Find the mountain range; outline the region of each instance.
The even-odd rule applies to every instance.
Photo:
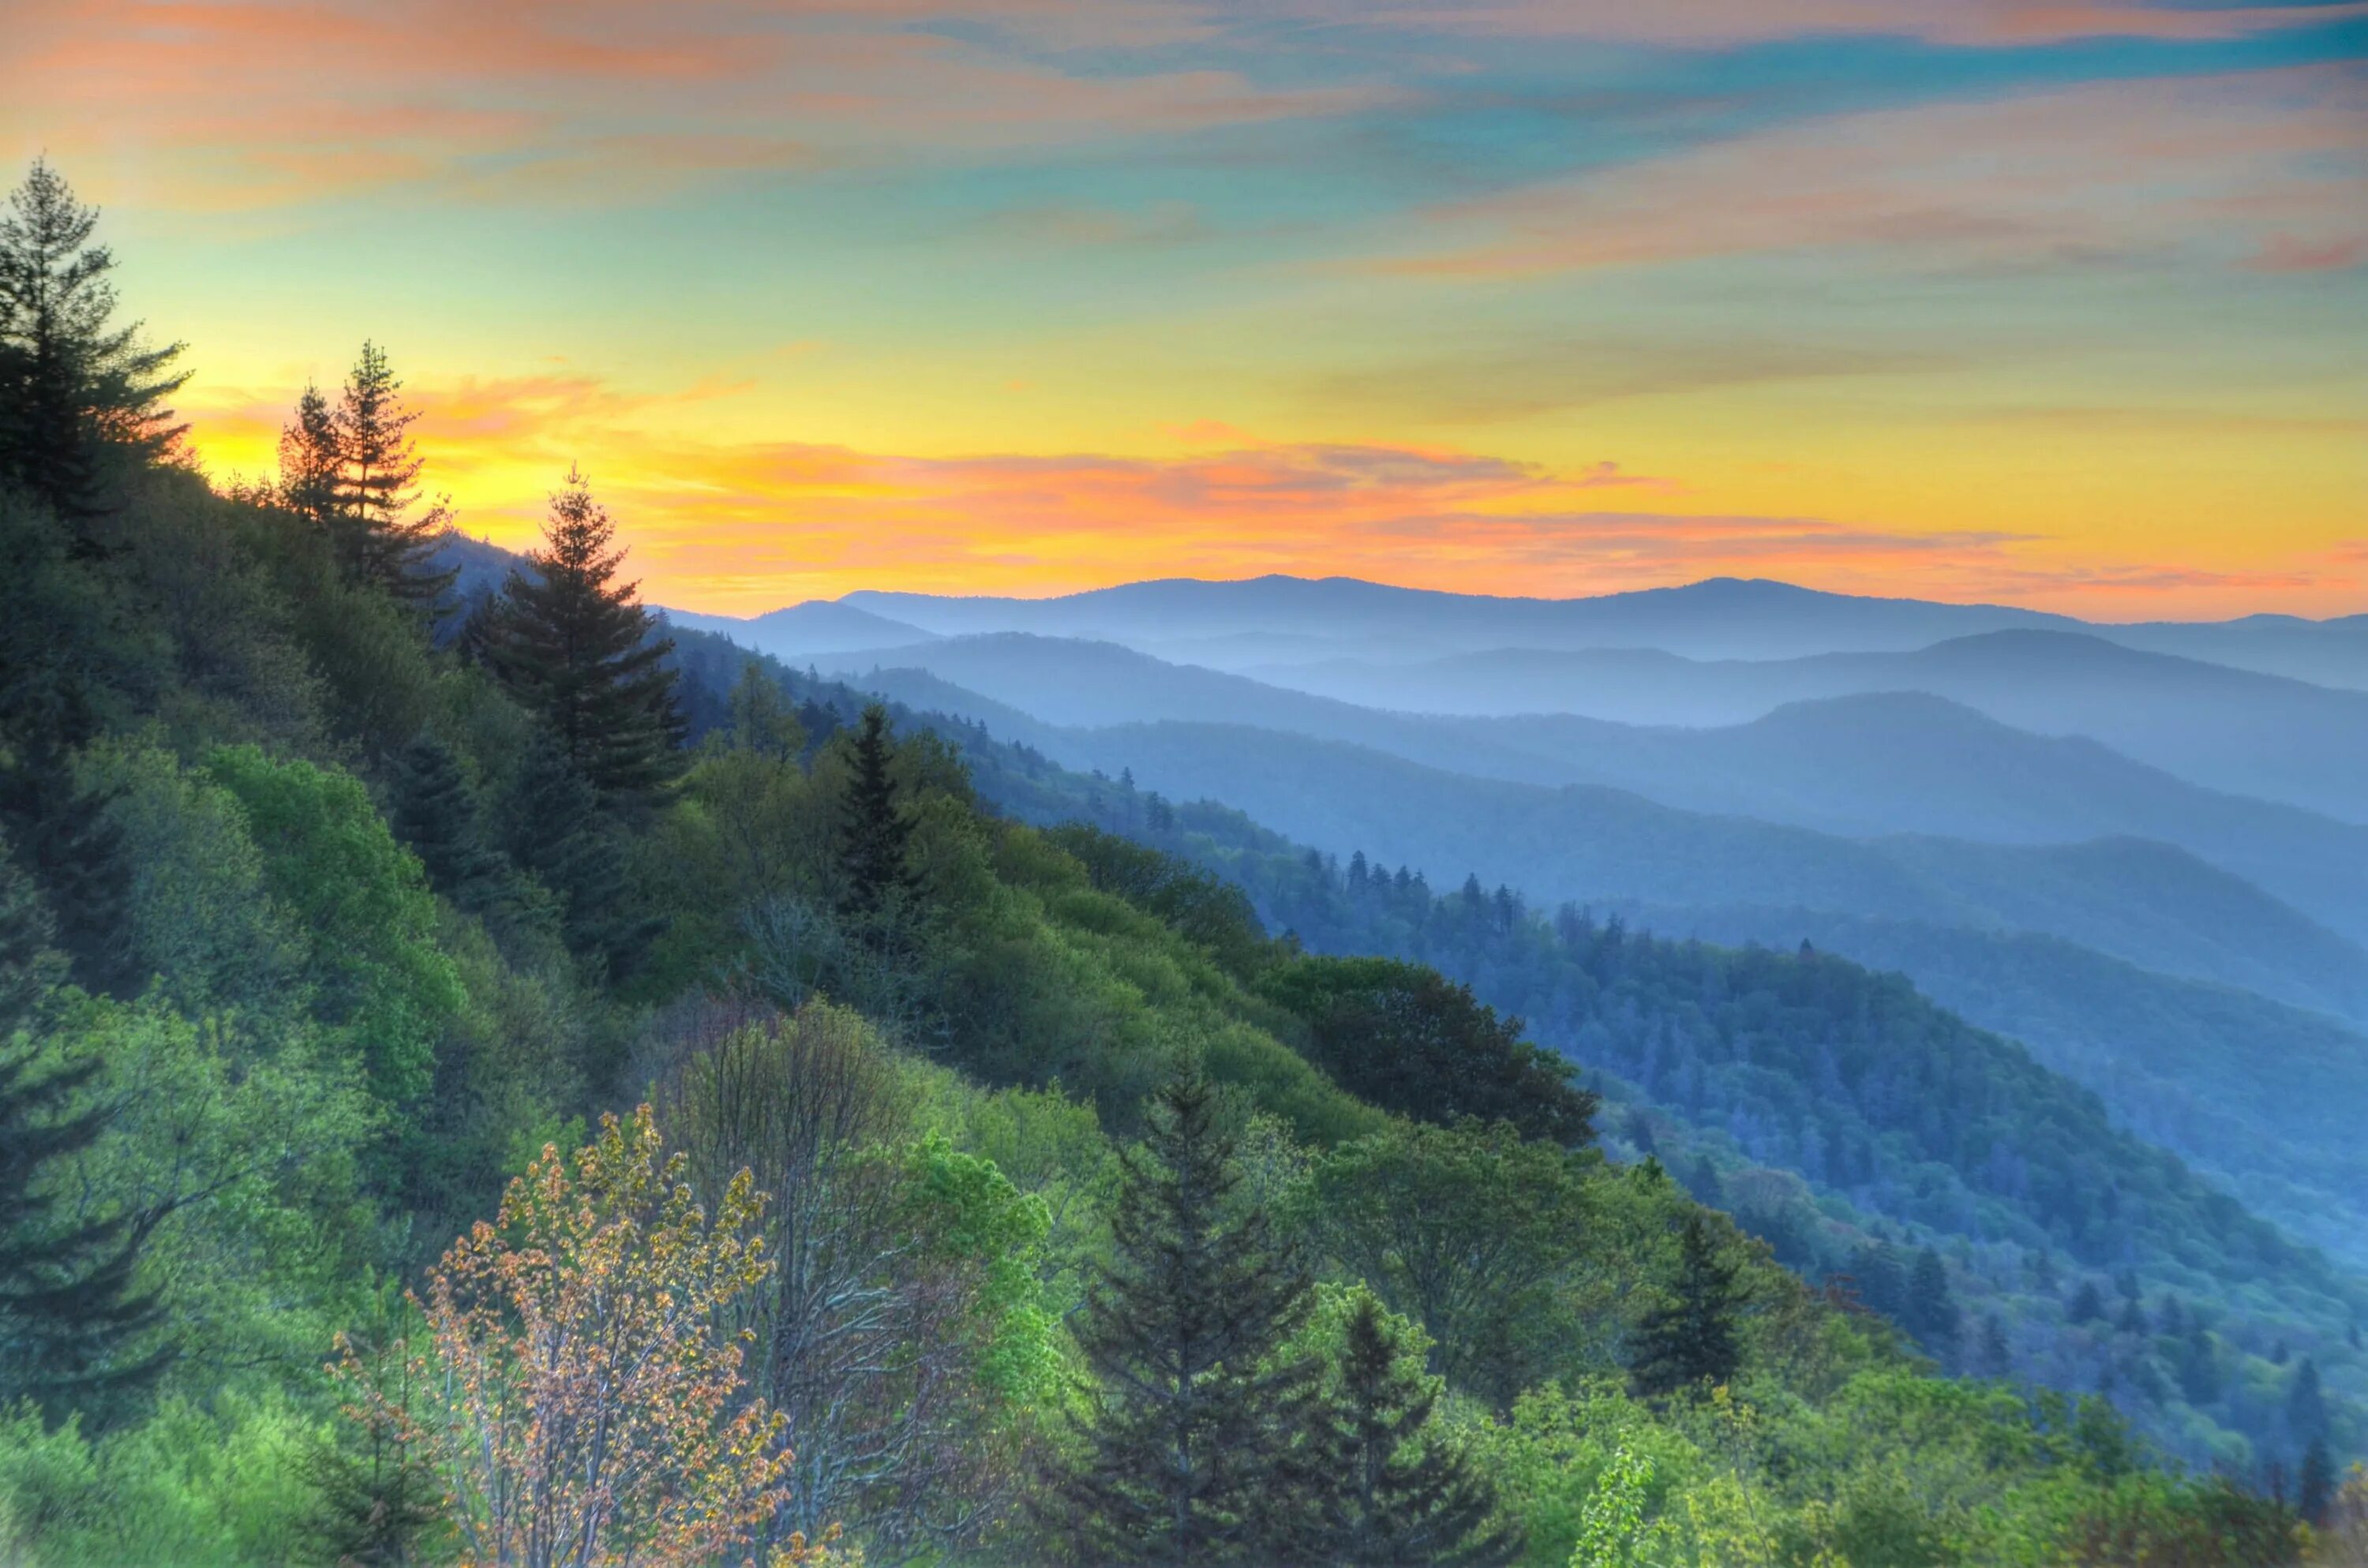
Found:
[[[1712,579],[1687,585],[1559,600],[1465,595],[1397,587],[1350,579],[1270,575],[1241,581],[1161,580],[1039,599],[859,591],[839,602],[946,636],[1012,631],[1115,641],[1164,657],[1234,670],[1343,658],[1394,665],[1504,647],[1574,653],[1605,649],[1654,649],[1697,660],[1778,660],[1837,652],[1911,652],[1943,641],[2003,630],[2054,630],[2091,635],[2127,647],[2338,687],[2368,689],[2368,614],[2320,621],[2262,614],[2220,622],[2101,623],[2006,606],[1953,604],[1831,594],[1764,580]]]

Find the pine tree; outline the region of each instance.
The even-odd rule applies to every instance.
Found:
[[[560,902],[563,941],[578,956],[606,964],[613,977],[629,970],[640,947],[655,932],[651,922],[629,917],[622,906],[625,889],[625,858],[615,826],[599,810],[595,792],[555,740],[544,735],[530,744],[502,803],[503,846],[515,864],[531,875]]]
[[[1494,1488],[1429,1426],[1440,1384],[1406,1362],[1402,1343],[1372,1297],[1363,1297],[1348,1322],[1332,1395],[1313,1436],[1306,1465],[1316,1495],[1298,1561],[1350,1568],[1388,1568],[1416,1562],[1467,1568],[1499,1568],[1518,1556],[1523,1541],[1518,1528],[1497,1519]]]
[[[2067,1309],[2068,1320],[2075,1324],[2083,1324],[2102,1320],[2105,1312],[2101,1293],[2093,1280],[2084,1280],[2075,1294]]]
[[[389,821],[395,836],[417,855],[432,886],[462,910],[482,913],[499,899],[502,884],[502,859],[487,842],[476,800],[450,750],[430,732],[422,731],[397,758],[393,771]]]
[[[324,537],[336,537],[342,461],[336,415],[317,386],[308,383],[299,400],[293,422],[283,428],[279,448],[279,502]]]
[[[81,559],[106,553],[87,525],[107,510],[102,483],[104,454],[109,447],[149,458],[170,450],[183,431],[162,404],[188,377],[172,368],[181,345],[153,348],[139,344],[140,324],[110,327],[116,301],[108,276],[114,264],[108,247],[91,243],[99,213],[77,201],[66,181],[44,161],[36,161],[0,220],[0,474],[22,483],[75,528],[71,552]]]
[[[436,570],[431,558],[450,525],[450,507],[440,502],[420,509],[418,480],[424,465],[409,432],[418,415],[403,404],[396,378],[382,349],[366,340],[345,385],[334,422],[336,464],[334,489],[334,532],[348,571],[405,602],[432,614],[457,575],[457,568]],[[300,403],[300,426],[306,415]]]
[[[553,497],[543,548],[529,557],[532,574],[511,573],[486,634],[492,667],[507,688],[542,719],[572,766],[590,783],[603,806],[644,804],[678,776],[684,725],[675,700],[676,674],[665,662],[674,643],[653,634],[655,619],[639,604],[635,585],[614,580],[625,551],[612,548],[615,528],[580,472],[571,468],[565,489]]]
[[[1121,1156],[1124,1178],[1112,1218],[1113,1257],[1090,1287],[1076,1337],[1100,1383],[1100,1401],[1082,1426],[1078,1461],[1052,1477],[1041,1504],[1044,1525],[1087,1563],[1270,1562],[1283,1555],[1297,1521],[1290,1450],[1310,1419],[1316,1367],[1275,1353],[1308,1312],[1310,1285],[1296,1257],[1275,1238],[1266,1213],[1245,1203],[1232,1140],[1217,1126],[1214,1091],[1203,1079],[1188,1075],[1156,1095],[1143,1149]]]
[[[1632,1377],[1641,1395],[1655,1397],[1732,1381],[1742,1362],[1736,1325],[1740,1303],[1737,1266],[1720,1256],[1700,1210],[1689,1212],[1679,1234],[1679,1267],[1671,1301],[1649,1311],[1641,1325]]]
[[[865,710],[851,745],[853,770],[842,799],[838,834],[838,861],[842,878],[838,912],[864,931],[876,932],[892,920],[917,883],[909,865],[909,843],[914,824],[903,808],[892,769],[894,749],[884,708],[875,703]]]
[[[90,1148],[105,1131],[111,1111],[88,1095],[101,1063],[93,1059],[64,1066],[41,1064],[32,1033],[44,996],[63,975],[63,960],[49,946],[50,920],[32,886],[11,859],[0,855],[0,1408],[30,1397],[54,1415],[77,1408],[102,1415],[108,1401],[133,1394],[154,1381],[169,1357],[169,1347],[132,1355],[132,1343],[157,1324],[162,1312],[154,1297],[134,1288],[139,1256],[156,1216],[129,1213],[91,1221],[62,1219],[42,1176],[56,1162]]]

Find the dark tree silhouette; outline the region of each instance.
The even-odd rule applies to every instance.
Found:
[[[325,538],[335,538],[337,528],[342,458],[336,413],[316,385],[308,383],[299,400],[292,423],[283,427],[279,449],[278,500]]]
[[[13,195],[0,223],[0,472],[41,498],[74,527],[73,554],[85,558],[106,552],[86,525],[108,509],[102,483],[105,454],[110,447],[140,459],[169,452],[183,431],[162,403],[188,379],[172,368],[182,346],[142,347],[139,323],[112,326],[116,298],[108,276],[115,264],[108,247],[91,243],[99,213],[77,201],[67,183],[45,160],[38,160]]]
[[[458,568],[436,569],[433,553],[450,525],[450,507],[440,502],[422,507],[418,482],[424,466],[409,431],[418,415],[401,402],[400,385],[382,349],[367,340],[347,379],[332,424],[336,459],[332,535],[349,571],[406,603],[432,613],[454,581]],[[308,410],[299,403],[299,428],[303,427]]]
[[[431,733],[422,731],[397,758],[393,774],[389,818],[393,834],[417,855],[431,884],[461,909],[476,912],[489,908],[501,896],[503,862],[487,840],[477,801],[451,751]]]
[[[674,698],[675,674],[665,662],[673,642],[654,634],[655,619],[637,600],[636,585],[615,580],[624,551],[613,547],[614,527],[579,472],[571,469],[565,488],[553,498],[543,548],[529,557],[532,573],[511,573],[482,637],[496,676],[521,702],[541,715],[572,767],[592,786],[602,806],[633,806],[647,802],[679,776],[684,726]]]
[[[598,810],[596,793],[556,741],[545,735],[530,745],[501,804],[503,846],[518,868],[529,873],[560,902],[562,938],[575,955],[605,964],[614,976],[631,969],[641,945],[655,932],[651,922],[632,916],[625,910],[626,868],[621,839],[614,824]]]

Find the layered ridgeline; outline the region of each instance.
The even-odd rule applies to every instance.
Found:
[[[946,740],[686,631],[670,647],[617,574],[613,530],[587,481],[561,475],[541,549],[465,584],[441,555],[393,362],[369,347],[342,389],[296,397],[276,480],[220,494],[174,454],[171,356],[113,333],[86,215],[46,169],[20,194],[0,277],[83,290],[73,308],[0,320],[0,1557],[31,1564],[495,1561],[713,1562],[1140,1561],[1792,1563],[2291,1562],[2350,1529],[2332,1457],[2360,1438],[2340,1349],[2298,1337],[2276,1376],[2286,1428],[2216,1477],[2167,1471],[2102,1404],[1941,1376],[1845,1290],[1816,1291],[1637,1151],[1658,1125],[1689,1179],[1705,1180],[1674,1119],[1628,1114],[1600,1142],[1595,1100],[1504,1020],[1422,967],[1322,958],[1266,934],[1238,891],[1107,834],[1041,830],[985,808],[983,788],[1033,812],[1099,787],[1013,748]],[[2174,1289],[2175,1309],[2202,1377],[2254,1378],[2237,1312]],[[1979,1278],[1933,1252],[1900,1288],[1928,1341]],[[2264,1296],[2315,1264],[2260,1241]],[[2091,1219],[2055,1255],[2065,1269],[2098,1244]],[[2283,1500],[2260,1483],[2305,1437]],[[2252,1244],[2242,1217],[2203,1209],[2198,1221]],[[2110,1167],[2135,1156],[2077,1120]],[[1875,1246],[1857,1301],[1888,1289]],[[2188,1202],[2167,1165],[2152,1201]]]
[[[2336,687],[2368,690],[2368,614],[2317,621],[2266,613],[2217,623],[2097,623],[2012,607],[1942,603],[1832,594],[1765,580],[1711,579],[1683,586],[1554,600],[1455,594],[1338,578],[1312,580],[1273,574],[1242,581],[1169,580],[1136,583],[1040,600],[860,591],[837,603],[945,637],[1009,632],[1113,641],[1160,656],[1233,671],[1343,661],[1410,668],[1461,653],[1526,650],[1562,653],[1635,649],[1698,661],[1779,661],[1834,653],[1903,653],[1999,631],[2054,631],[2099,638],[2127,648]]]
[[[1460,774],[1533,786],[1600,785],[1643,794],[1663,804],[1846,834],[1914,833],[2011,843],[2052,843],[2105,836],[2139,836],[2178,846],[2246,879],[2354,940],[2368,940],[2368,827],[2312,812],[2206,788],[2107,748],[2072,714],[2044,715],[2021,730],[1917,687],[1918,670],[1903,665],[1896,687],[1724,716],[1707,728],[1687,728],[1682,706],[1664,708],[1624,677],[1576,681],[1507,701],[1514,716],[1476,718],[1389,710],[1424,706],[1422,690],[1407,672],[1395,671],[1369,695],[1372,708],[1099,643],[1009,634],[809,656],[826,672],[918,669],[1055,726],[1083,729],[1169,722],[1248,726],[1354,744]],[[1588,704],[1600,695],[1618,698],[1645,722],[1623,723],[1550,710]],[[2212,735],[2206,697],[2181,690],[2166,704],[2201,737]],[[2044,696],[2058,677],[2043,669],[2016,678]],[[2353,815],[2360,810],[2350,775],[2336,770],[2334,783]],[[2196,744],[2206,750],[2245,750],[2248,743],[2228,734]],[[2340,729],[2362,710],[2322,713],[2315,722]]]
[[[1269,722],[1362,727],[1368,744],[1335,744],[1279,729],[1196,722],[1058,727],[921,672],[897,670],[856,677],[922,707],[972,716],[1053,756],[1182,799],[1214,798],[1338,858],[1380,850],[1447,886],[1472,873],[1546,903],[1575,899],[1672,933],[1790,947],[1808,936],[1826,950],[1898,969],[1974,1020],[2030,1044],[2048,1064],[2097,1090],[2124,1124],[2164,1144],[2299,1234],[2368,1264],[2353,1109],[2368,1093],[2368,1040],[2361,1026],[2368,962],[2356,943],[2243,877],[2250,869],[2333,918],[2357,910],[2359,829],[2289,809],[2193,789],[2080,740],[2044,740],[1915,696],[1863,699],[1863,713],[1795,710],[1737,731],[1652,731],[1589,723],[1599,769],[1664,794],[1683,779],[1705,803],[1753,806],[1776,818],[1830,786],[1821,833],[1730,812],[1679,810],[1627,790],[1519,783],[1469,775],[1501,765],[1510,747],[1464,746],[1457,773],[1401,759],[1450,749],[1455,726],[1280,694],[1281,705],[1247,712]],[[1089,714],[1132,687],[1174,708],[1255,685],[1204,670],[1176,671],[1113,648],[1088,665],[1041,639],[945,644],[1007,693]],[[1914,745],[1888,759],[1877,721],[1892,713]],[[2084,842],[2029,843],[2040,829],[2113,833]],[[2004,840],[1897,834],[1902,826],[1944,826]],[[1057,688],[1036,677],[1059,666],[1078,672]]]
[[[2281,1389],[2298,1356],[2314,1356],[2313,1382],[2368,1393],[2368,1364],[2355,1341],[2368,1301],[2361,1278],[2251,1214],[2159,1149],[2115,1127],[2100,1097],[2035,1062],[2021,1044],[1971,1027],[1921,997],[1906,981],[1816,950],[1719,948],[1653,938],[1614,914],[1535,914],[1505,888],[1434,890],[1421,874],[1331,858],[1207,803],[1178,804],[1124,778],[1069,773],[1033,750],[956,720],[923,718],[959,742],[983,793],[1018,816],[1052,824],[1078,817],[1216,871],[1243,888],[1268,921],[1319,952],[1386,954],[1438,967],[1585,1068],[1613,1106],[1604,1121],[1614,1145],[1635,1157],[1652,1152],[1814,1278],[1872,1277],[1871,1298],[1955,1368],[2015,1373],[2064,1387],[2106,1387],[2147,1426],[2200,1456],[2243,1435],[2269,1452],[2291,1442]],[[2325,1092],[2319,1107],[2292,1118],[2323,1128],[2322,1157],[2281,1150],[2248,1119],[2268,1117],[2277,1088],[2253,1084],[2218,1104],[2220,1125],[2265,1163],[2280,1159],[2329,1199],[2347,1154],[2341,1129],[2361,1062],[2337,1051],[2299,1064]],[[1955,1309],[1918,1317],[1905,1288],[1923,1248],[1933,1249]],[[2333,1027],[2310,1014],[2293,1014],[2294,1039]]]

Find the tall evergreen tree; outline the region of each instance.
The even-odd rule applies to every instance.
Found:
[[[489,844],[476,800],[451,751],[431,733],[423,731],[398,757],[393,770],[389,817],[393,835],[417,854],[431,884],[461,909],[476,912],[489,908],[500,896],[503,860]]]
[[[1049,1480],[1043,1521],[1085,1562],[1213,1563],[1274,1562],[1286,1552],[1298,1523],[1291,1451],[1309,1420],[1317,1367],[1277,1353],[1308,1312],[1310,1285],[1295,1256],[1275,1237],[1267,1214],[1245,1200],[1232,1139],[1218,1126],[1214,1092],[1205,1080],[1190,1075],[1167,1085],[1153,1099],[1144,1147],[1121,1156],[1124,1177],[1112,1219],[1113,1257],[1091,1286],[1076,1337],[1100,1383],[1100,1399],[1081,1430],[1078,1460]]]
[[[279,449],[279,500],[326,538],[337,536],[342,464],[336,413],[316,385],[308,384],[300,397],[292,423],[283,427]]]
[[[1315,1495],[1298,1560],[1343,1568],[1388,1568],[1417,1562],[1456,1568],[1500,1568],[1519,1555],[1523,1541],[1518,1528],[1498,1519],[1495,1489],[1430,1427],[1440,1383],[1409,1364],[1400,1338],[1371,1296],[1360,1299],[1348,1323],[1327,1407],[1319,1417],[1304,1462]]]
[[[436,570],[431,556],[451,524],[450,507],[440,502],[422,507],[418,481],[424,466],[409,430],[418,415],[403,404],[400,382],[381,348],[367,340],[346,382],[333,425],[336,458],[333,533],[348,571],[407,603],[432,613],[454,580],[458,568]],[[309,413],[300,402],[298,429],[302,430]]]
[[[599,811],[596,793],[556,741],[545,735],[529,747],[502,804],[504,846],[512,859],[560,901],[562,938],[575,955],[605,964],[613,977],[630,969],[642,944],[654,933],[652,923],[630,916],[623,907],[627,867],[617,824]]]
[[[553,498],[543,548],[529,557],[532,573],[511,573],[484,637],[495,675],[528,707],[541,715],[572,766],[590,783],[603,806],[639,805],[678,777],[685,728],[675,700],[675,673],[665,662],[674,643],[654,634],[655,619],[639,603],[635,584],[615,581],[624,551],[613,547],[614,527],[580,472],[571,468],[564,489]]]
[[[903,807],[892,768],[894,748],[884,707],[873,703],[865,710],[851,745],[853,767],[841,804],[837,858],[843,880],[837,909],[860,929],[876,931],[916,887],[909,861],[909,843],[914,824]]]
[[[40,1007],[64,966],[49,946],[50,919],[30,882],[5,855],[0,855],[0,1408],[30,1397],[53,1413],[83,1408],[103,1415],[106,1401],[138,1391],[160,1373],[169,1351],[131,1354],[131,1342],[156,1324],[162,1312],[154,1297],[137,1289],[134,1275],[154,1216],[126,1213],[97,1220],[72,1220],[57,1214],[56,1194],[43,1179],[55,1163],[89,1148],[105,1131],[110,1112],[88,1093],[101,1064],[96,1059],[67,1065],[42,1064],[33,1033]]]
[[[0,217],[0,473],[24,485],[74,527],[74,554],[86,557],[105,552],[86,524],[107,509],[102,483],[104,453],[111,447],[143,458],[172,449],[182,431],[163,403],[188,377],[172,368],[182,346],[142,347],[138,323],[114,327],[113,257],[106,246],[91,243],[99,213],[77,201],[66,181],[45,161],[37,161]]]
[[[1730,1382],[1740,1367],[1738,1267],[1721,1256],[1700,1210],[1689,1211],[1680,1232],[1679,1269],[1670,1300],[1648,1312],[1642,1323],[1631,1374],[1640,1394],[1661,1397],[1684,1390]]]

